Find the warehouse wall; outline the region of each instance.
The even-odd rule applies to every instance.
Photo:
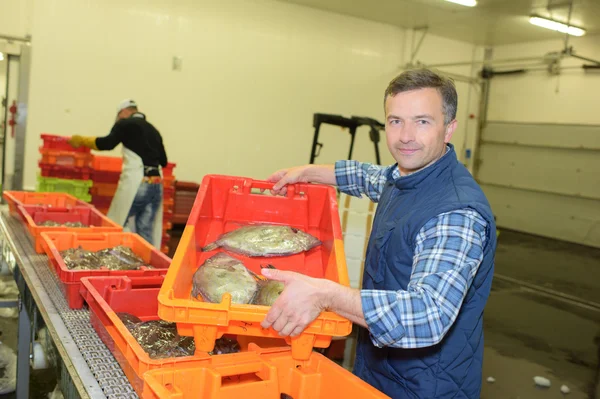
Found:
[[[34,0],[0,0],[0,36],[7,36],[23,38],[31,33],[31,24],[33,13],[33,8]]]
[[[206,173],[241,174],[261,178],[278,168],[308,162],[312,136],[312,114],[318,112],[368,116],[383,120],[382,94],[388,81],[401,70],[406,36],[404,31],[390,26],[272,1],[214,0],[178,2],[163,0],[150,3],[138,0],[125,3],[114,0],[58,0],[51,2],[36,0],[33,15],[33,57],[26,157],[25,188],[34,186],[38,157],[39,133],[104,135],[108,132],[114,119],[114,107],[122,99],[130,96],[136,99],[147,116],[163,133],[171,160],[178,163],[178,179],[197,181]],[[423,54],[433,54],[438,59],[464,59],[472,56],[473,46],[431,36],[423,43]],[[323,130],[322,141],[325,145],[320,162],[330,162],[347,154],[348,135],[335,128]],[[373,151],[365,132],[358,140],[355,158],[373,160]],[[172,71],[173,56],[182,57],[182,71]],[[382,141],[381,146],[384,163],[392,162]]]
[[[522,75],[496,77],[492,79],[488,116],[489,124],[483,135],[484,142],[480,152],[482,163],[478,176],[492,204],[500,226],[549,237],[600,247],[600,119],[596,95],[600,90],[600,71],[585,71],[577,68],[563,70],[559,76],[553,76],[544,71],[529,72]],[[564,44],[561,40],[494,47],[494,58],[531,57],[562,50]],[[600,61],[600,36],[585,36],[569,40],[577,54]],[[563,66],[581,66],[584,61],[568,59],[563,62]]]

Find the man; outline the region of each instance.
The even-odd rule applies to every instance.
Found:
[[[123,143],[123,166],[119,184],[107,216],[125,227],[130,218],[135,217],[135,231],[150,243],[159,248],[160,244],[162,227],[162,182],[159,166],[165,167],[168,162],[161,135],[155,127],[147,121],[145,115],[139,111],[136,103],[129,98],[120,103],[117,109],[117,116],[116,121],[109,135],[105,137],[91,137],[73,136],[69,142],[75,147],[85,146],[95,150],[105,151],[114,149],[119,144]]]
[[[427,69],[406,71],[390,82],[384,97],[387,145],[397,163],[386,168],[354,161],[339,161],[334,165],[310,165],[278,171],[269,177],[275,194],[285,194],[287,183],[308,182],[336,185],[345,193],[359,197],[364,194],[374,201],[379,202],[366,255],[362,290],[351,289],[324,279],[316,279],[292,272],[263,269],[263,276],[285,282],[285,289],[262,322],[264,328],[272,327],[283,336],[296,336],[325,309],[332,311],[363,327],[359,335],[354,373],[392,398],[478,398],[481,390],[483,350],[483,311],[491,288],[496,243],[494,218],[485,196],[470,174],[458,161],[450,140],[456,128],[457,94],[453,82]]]

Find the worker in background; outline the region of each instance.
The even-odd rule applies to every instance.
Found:
[[[84,137],[75,135],[70,140],[70,144],[74,147],[84,146],[96,150],[105,151],[114,149],[119,144],[123,143],[123,166],[118,187],[107,215],[109,218],[125,227],[130,227],[131,218],[135,218],[135,232],[156,247],[160,247],[162,231],[162,201],[163,195],[162,180],[159,166],[165,167],[167,163],[167,158],[161,135],[155,127],[147,121],[145,115],[139,111],[136,103],[129,99],[120,103],[117,109],[117,119],[109,135],[105,137]]]
[[[352,289],[325,279],[318,279],[287,271],[263,269],[263,276],[284,282],[285,289],[262,322],[264,328],[272,327],[283,336],[297,336],[324,310],[332,311],[361,326],[357,346],[354,373],[373,386],[393,398],[479,398],[482,380],[483,344],[483,312],[491,289],[496,245],[496,232],[494,218],[485,195],[465,167],[458,161],[454,148],[449,142],[456,127],[457,93],[452,81],[429,70],[421,69],[404,72],[391,81],[384,95],[387,145],[397,164],[385,167],[349,160],[330,165],[308,165],[279,171],[270,176],[275,194],[285,194],[287,184],[310,182],[337,185],[342,192],[359,197],[364,194],[378,205],[366,253],[362,290]]]

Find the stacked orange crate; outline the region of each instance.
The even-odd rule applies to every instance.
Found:
[[[89,191],[91,184],[90,177],[91,177],[93,157],[89,148],[82,147],[75,149],[68,142],[70,137],[46,134],[40,134],[44,144],[39,150],[41,155],[41,159],[39,163],[40,171],[38,178],[38,184],[37,191],[44,192],[63,192],[72,195],[88,203],[91,199]]]
[[[163,175],[163,232],[161,246],[161,251],[166,254],[169,254],[170,231],[172,227],[174,213],[175,191],[175,177],[172,170],[175,168],[176,164],[172,163],[168,163],[166,167],[162,169]]]
[[[122,166],[122,158],[118,157],[100,156],[95,156],[93,167],[92,178],[93,184],[91,189],[92,197],[91,203],[102,213],[107,214],[111,203],[117,188],[120,177]]]

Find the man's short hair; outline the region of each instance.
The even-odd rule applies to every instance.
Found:
[[[389,84],[385,92],[384,101],[384,106],[388,96],[394,97],[398,93],[427,88],[433,88],[437,90],[442,98],[443,104],[444,122],[446,125],[456,118],[458,97],[454,83],[452,79],[441,75],[429,69],[422,68],[416,69],[408,70],[395,77]]]

